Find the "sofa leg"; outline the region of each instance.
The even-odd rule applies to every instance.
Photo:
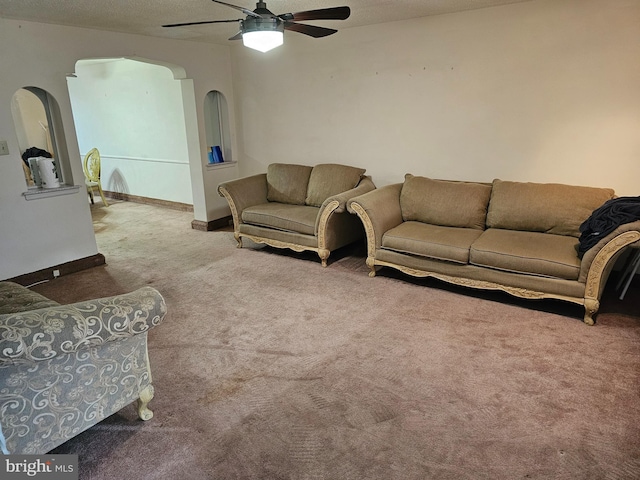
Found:
[[[150,420],[153,416],[153,412],[148,408],[148,404],[152,399],[154,395],[154,387],[150,384],[140,392],[140,396],[138,401],[137,410],[139,418],[145,421]]]
[[[239,234],[240,233],[236,233],[238,232],[234,233],[234,236],[237,242],[237,248],[242,248],[242,239]]]
[[[326,249],[319,249],[318,254],[321,260],[323,268],[327,266],[327,261],[330,255],[330,251]]]
[[[584,305],[585,309],[584,323],[588,325],[594,325],[594,316],[599,309],[600,304],[598,300],[594,299],[585,299]]]
[[[376,273],[375,263],[375,259],[372,257],[367,257],[366,261],[366,265],[370,268],[369,277],[375,277]]]

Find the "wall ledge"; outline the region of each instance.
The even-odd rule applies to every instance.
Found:
[[[47,189],[48,188],[34,188],[22,193],[26,200],[33,200],[53,197],[57,196],[74,194],[78,192],[81,186],[77,185],[65,185],[60,187]]]
[[[206,170],[209,171],[216,170],[218,169],[231,167],[237,165],[237,162],[233,161],[228,161],[230,162],[212,163],[207,163],[206,166]]]

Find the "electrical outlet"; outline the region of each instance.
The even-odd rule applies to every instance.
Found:
[[[56,278],[60,276],[60,271],[56,269],[57,270],[53,270],[53,274],[54,278]]]
[[[2,140],[1,142],[0,140],[0,155],[8,155],[9,153],[8,144],[6,140]]]

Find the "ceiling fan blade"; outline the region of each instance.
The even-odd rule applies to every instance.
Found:
[[[261,18],[261,16],[250,10],[243,7],[238,6],[224,2],[217,0],[211,0],[215,3],[221,4],[240,11],[242,12],[246,15],[258,18]]]
[[[209,24],[216,23],[225,23],[238,22],[243,20],[241,19],[237,19],[233,20],[216,20],[208,21],[190,22],[182,23],[170,24],[162,25],[162,27],[177,27],[193,25]]]
[[[315,38],[319,38],[334,34],[337,30],[328,28],[320,27],[312,25],[300,24],[286,21],[284,25],[285,29],[310,36]]]
[[[237,34],[229,38],[228,40],[238,40],[242,39],[242,31],[239,31]]]
[[[289,13],[277,16],[286,21],[298,21],[321,20],[344,20],[350,17],[350,8],[346,5],[341,7],[337,7],[313,10],[294,13]]]

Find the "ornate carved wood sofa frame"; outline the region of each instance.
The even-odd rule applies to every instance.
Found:
[[[313,251],[318,254],[325,268],[331,251],[360,239],[364,234],[360,220],[346,211],[346,203],[350,198],[376,189],[370,177],[364,175],[365,169],[335,164],[322,164],[312,167],[299,164],[270,164],[266,174],[260,174],[220,184],[217,191],[228,201],[233,218],[235,237],[241,249],[243,236],[255,242],[278,248],[287,248],[298,252]]]
[[[615,262],[628,245],[640,243],[640,220],[620,225],[580,257],[578,253],[579,228],[592,212],[614,196],[614,190],[554,184],[543,184],[495,181],[491,184],[440,181],[406,175],[404,183],[389,185],[350,200],[348,204],[349,211],[358,215],[365,227],[368,249],[366,264],[371,268],[370,276],[375,276],[376,267],[392,267],[412,276],[436,278],[446,282],[480,289],[499,290],[527,299],[554,298],[582,305],[585,309],[584,323],[593,325],[604,287]]]
[[[154,394],[147,350],[147,331],[162,322],[166,312],[165,300],[154,288],[146,287],[127,294],[66,305],[61,305],[20,285],[10,282],[0,282],[0,446],[4,454],[44,454],[133,402],[138,401],[137,410],[141,420],[148,420],[154,415],[147,406]]]

